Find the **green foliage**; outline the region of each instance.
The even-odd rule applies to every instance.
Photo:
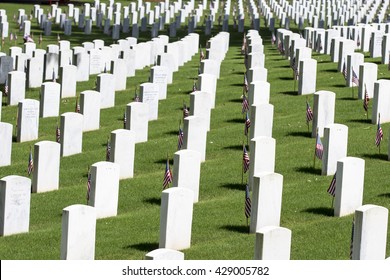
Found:
[[[274,105],[273,136],[276,140],[276,172],[284,176],[281,225],[292,230],[291,259],[348,259],[349,255],[352,215],[341,218],[333,218],[332,199],[326,192],[332,177],[320,176],[320,161],[313,169],[313,159],[315,139],[309,137],[305,120],[306,97],[296,95],[289,62],[281,57],[274,46],[270,45],[270,31],[262,27],[260,33],[263,39],[271,93],[270,103]],[[200,200],[194,207],[191,248],[185,251],[185,259],[253,259],[255,235],[249,234],[244,213],[245,188],[241,181],[242,153],[244,119],[241,113],[241,99],[244,68],[244,58],[240,53],[242,36],[230,25],[230,48],[221,66],[221,77],[218,81],[216,106],[211,115],[211,129],[208,134],[206,162],[201,165]],[[149,141],[136,145],[134,178],[120,181],[118,217],[97,220],[96,243],[96,259],[143,259],[146,252],[158,248],[159,234],[160,202],[166,155],[172,158],[177,146],[178,123],[181,119],[183,101],[189,106],[189,93],[198,71],[199,55],[195,56],[174,74],[174,83],[168,86],[168,99],[159,102],[159,119],[149,123]],[[0,237],[0,259],[58,259],[60,255],[61,225],[62,209],[70,205],[86,203],[87,168],[92,164],[105,159],[105,144],[111,131],[122,127],[122,119],[126,104],[132,101],[135,87],[148,80],[149,67],[136,72],[136,77],[128,78],[126,91],[116,92],[116,107],[101,110],[101,128],[97,131],[83,133],[83,154],[61,158],[60,187],[58,191],[31,195],[30,233]],[[376,126],[366,121],[361,99],[352,98],[351,88],[346,88],[341,73],[336,72],[337,64],[329,62],[329,56],[312,53],[318,62],[317,79],[317,90],[329,90],[336,93],[336,111],[335,122],[349,126],[348,156],[364,158],[366,165],[363,203],[390,207],[390,179],[387,153],[389,125],[383,124],[384,136],[380,155],[374,144]],[[26,176],[29,148],[38,141],[12,144],[12,166],[0,168],[0,178],[12,174]],[[86,41],[102,37],[108,46],[113,42],[94,26],[92,36],[86,36],[77,27],[73,27],[73,35],[69,37],[61,35],[61,39],[70,40],[73,47]],[[40,118],[39,140],[55,140],[55,130],[58,118]],[[16,125],[16,106],[7,106],[2,109],[2,121]],[[61,113],[74,111],[75,97],[61,100]],[[77,83],[77,92],[94,88],[95,77],[91,76],[89,82]],[[378,59],[365,59],[379,64],[379,77],[388,79],[390,75],[385,65],[380,65]],[[8,11],[10,22],[13,13],[22,5],[1,4]],[[50,38],[45,38],[41,48],[57,41],[57,29]],[[39,90],[27,90],[26,98],[39,99]],[[201,43],[203,47],[209,38],[203,35],[202,25],[196,31],[201,34]],[[34,21],[32,26],[36,41],[40,31]],[[140,41],[148,40],[150,33],[142,33]],[[390,236],[388,236],[386,256],[390,255]],[[186,27],[184,26],[178,37],[186,36]],[[12,22],[10,30],[17,29],[16,23]],[[7,39],[3,49],[8,50],[9,44]],[[216,25],[212,33],[217,34],[219,29]],[[311,94],[308,102],[314,102]],[[17,45],[22,44],[21,35]],[[29,12],[30,6],[24,6]]]

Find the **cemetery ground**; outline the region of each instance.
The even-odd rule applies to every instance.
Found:
[[[271,34],[262,20],[260,34],[264,40],[265,66],[268,70],[268,81],[271,85],[270,104],[274,105],[273,137],[276,141],[275,172],[284,175],[281,220],[281,226],[292,230],[291,259],[349,259],[352,215],[339,218],[333,217],[332,198],[326,191],[333,176],[321,176],[321,163],[317,159],[313,167],[315,138],[311,138],[305,120],[306,96],[297,96],[298,83],[294,86],[293,74],[288,61],[283,58],[271,43]],[[244,58],[241,54],[242,34],[233,28],[231,19],[230,34],[230,48],[221,65],[221,74],[217,86],[216,108],[211,112],[211,129],[207,136],[206,162],[202,163],[201,168],[199,203],[195,204],[192,229],[191,248],[183,251],[186,259],[253,259],[255,235],[249,234],[244,211],[245,186],[242,182],[242,144],[247,141],[244,132],[244,118],[241,112],[241,100],[244,71]],[[158,248],[161,191],[167,153],[172,167],[173,154],[177,149],[177,137],[179,122],[183,124],[182,117],[183,102],[189,105],[189,96],[194,80],[198,74],[199,54],[174,73],[173,83],[168,86],[167,99],[159,102],[159,120],[149,122],[148,142],[136,144],[134,178],[120,181],[118,216],[97,220],[95,259],[143,259],[145,253]],[[100,130],[83,133],[83,154],[61,158],[60,190],[44,193],[32,194],[29,233],[0,237],[0,259],[59,259],[60,253],[62,209],[73,204],[86,204],[87,168],[96,162],[105,160],[106,144],[111,131],[123,127],[123,116],[126,105],[132,101],[136,87],[148,80],[150,68],[136,71],[135,77],[128,78],[126,90],[116,92],[115,107],[101,110]],[[363,204],[373,204],[390,208],[390,163],[387,159],[390,124],[382,124],[384,134],[380,154],[375,144],[376,125],[370,123],[372,106],[369,102],[369,120],[367,121],[362,100],[357,100],[357,87],[352,97],[352,89],[346,87],[342,74],[337,71],[337,64],[330,62],[330,56],[313,53],[313,58],[317,60],[317,90],[328,90],[336,93],[335,123],[346,124],[349,129],[347,155],[365,159],[365,171]],[[27,176],[27,162],[30,149],[37,141],[12,144],[12,166],[0,167],[0,178],[13,174]],[[87,36],[73,26],[73,35],[68,37],[54,28],[51,36],[45,37],[41,48],[46,48],[47,43],[57,43],[57,30],[62,39],[71,41],[71,47],[99,38],[105,40],[105,46],[114,42],[94,26],[92,35]],[[40,118],[39,141],[46,140],[55,141],[55,131],[59,118]],[[4,97],[1,121],[16,124],[16,106],[6,106]],[[390,79],[390,74],[386,65],[380,64],[380,59],[370,59],[366,52],[364,61],[378,63],[378,79]],[[74,112],[76,98],[65,98],[61,100],[60,113]],[[77,82],[77,93],[94,88],[96,76],[91,76],[89,82]],[[10,16],[19,8],[31,9],[31,5],[1,4]],[[26,90],[26,98],[39,99],[39,89]],[[203,35],[202,26],[197,27],[203,49],[209,37]],[[34,21],[32,28],[35,42],[41,32]],[[149,40],[150,32],[140,33],[140,41]],[[386,256],[390,256],[390,231],[388,228],[387,249]],[[9,43],[7,39],[1,51],[8,53]],[[187,34],[184,26],[177,35],[182,38]],[[314,95],[308,95],[308,100],[312,107]],[[22,46],[22,36],[18,35],[18,46]],[[12,22],[11,30],[17,30],[16,22]],[[216,24],[213,31],[214,35],[220,30]],[[247,20],[245,31],[250,28]]]

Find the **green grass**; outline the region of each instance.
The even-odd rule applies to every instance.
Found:
[[[274,105],[273,136],[276,140],[276,172],[284,176],[281,225],[292,230],[291,259],[348,259],[350,242],[352,215],[341,218],[332,217],[332,200],[326,191],[332,177],[320,175],[321,163],[317,162],[313,169],[313,158],[315,139],[308,136],[305,120],[306,96],[298,96],[292,93],[294,83],[289,63],[278,54],[275,47],[270,45],[270,32],[262,27],[260,33],[263,39],[271,93],[270,103]],[[186,259],[253,259],[255,235],[247,233],[246,221],[244,213],[244,188],[241,184],[242,143],[244,139],[240,100],[244,69],[244,59],[240,52],[242,36],[231,27],[230,48],[221,66],[221,77],[218,81],[216,106],[211,115],[211,129],[207,137],[207,147],[206,162],[201,165],[200,200],[194,207],[191,248],[184,251]],[[97,220],[96,241],[96,259],[143,259],[146,252],[158,248],[160,209],[160,201],[166,154],[172,158],[177,146],[177,125],[182,115],[181,108],[184,100],[188,105],[193,78],[197,76],[199,58],[197,54],[174,75],[174,83],[168,86],[168,98],[159,102],[159,119],[149,123],[149,141],[136,145],[134,178],[120,181],[118,217]],[[83,154],[61,158],[60,187],[58,191],[31,195],[30,231],[26,234],[19,234],[0,238],[0,259],[60,259],[61,220],[62,209],[73,204],[86,204],[87,167],[94,163],[105,159],[105,143],[111,131],[122,127],[122,117],[127,103],[131,102],[136,86],[147,81],[150,69],[146,67],[127,80],[127,90],[116,93],[115,107],[101,110],[101,128],[97,131],[83,133]],[[351,100],[351,89],[345,87],[342,75],[336,71],[336,63],[330,63],[330,56],[313,53],[313,58],[318,59],[317,90],[328,90],[336,92],[336,107],[335,122],[347,125],[349,129],[348,155],[365,159],[365,179],[363,203],[390,207],[390,164],[387,160],[389,125],[383,123],[384,137],[380,156],[374,144],[376,126],[366,122],[361,100]],[[26,176],[29,147],[39,141],[12,144],[12,166],[0,168],[0,178],[12,174]],[[92,36],[86,36],[74,27],[72,37],[60,36],[71,41],[72,46],[98,38],[104,38],[107,46],[113,42],[94,27]],[[40,119],[39,140],[55,140],[56,117]],[[16,106],[2,107],[2,121],[15,125]],[[60,113],[74,111],[75,97],[61,100]],[[95,76],[88,82],[77,84],[77,92],[94,88]],[[379,65],[378,78],[389,79],[390,75],[386,65]],[[23,6],[1,4],[8,11],[10,22],[14,11]],[[39,99],[39,90],[27,90],[26,98]],[[42,48],[56,41],[57,31],[49,38],[45,38]],[[203,35],[203,30],[198,26],[202,47],[209,38]],[[390,233],[389,229],[386,256],[390,255]],[[140,41],[145,41],[151,33],[141,33]],[[34,21],[33,28],[35,36],[40,33]],[[366,60],[379,63],[379,59],[369,59],[366,53]],[[177,37],[185,37],[184,28]],[[314,98],[310,95],[308,100],[311,104]],[[8,39],[3,49],[8,50]],[[16,29],[16,24],[12,22],[12,29]]]

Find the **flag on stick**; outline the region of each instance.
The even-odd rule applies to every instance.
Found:
[[[106,152],[106,161],[110,161],[111,148],[111,144],[109,138],[107,139]]]
[[[78,96],[76,96],[76,97],[75,112],[78,113],[80,113],[80,106],[78,102]]]
[[[315,155],[318,159],[322,160],[323,152],[323,147],[318,131],[317,132],[316,140],[315,151]]]
[[[126,113],[125,111],[123,119],[123,128],[126,129],[127,120]]]
[[[30,150],[28,162],[28,166],[27,171],[29,176],[30,176],[34,168],[33,161],[32,150],[30,146]]]
[[[313,113],[311,108],[307,100],[306,102],[306,122],[308,123],[313,120]]]
[[[197,91],[197,85],[195,79],[194,79],[193,83],[192,92]]]
[[[243,96],[242,105],[242,113],[248,112],[249,110],[249,103],[247,98],[244,92]]]
[[[335,173],[332,179],[329,187],[327,191],[328,193],[334,197],[335,197],[336,185],[336,173]]]
[[[377,130],[376,134],[375,143],[377,147],[379,147],[381,142],[383,138],[383,131],[380,124],[380,114],[379,116]]]
[[[274,45],[276,41],[276,38],[274,32],[272,34],[271,41],[272,45]]]
[[[245,146],[243,146],[243,172],[246,173],[249,169],[250,163],[250,159],[247,151]]]
[[[61,135],[60,129],[57,123],[56,132],[56,142],[59,143],[60,143],[60,139]]]
[[[204,59],[205,59],[205,55],[201,46],[200,44],[200,61]]]
[[[244,81],[243,85],[244,93],[247,92],[248,92],[249,87],[246,73],[244,73]]]
[[[167,158],[165,171],[163,183],[163,190],[165,190],[173,180],[173,178],[169,165],[169,159]]]
[[[4,95],[7,96],[8,96],[9,89],[8,82],[8,74],[7,77],[5,81],[4,91]]]
[[[249,131],[250,125],[251,127],[251,122],[249,116],[248,117],[248,112],[246,112],[245,127],[244,133],[247,137]]]
[[[87,205],[88,203],[90,198],[91,186],[91,175],[90,170],[88,170],[88,174],[87,185]]]
[[[363,102],[363,106],[364,110],[368,113],[368,106],[369,98],[366,86],[366,83],[365,85],[365,90]],[[367,116],[368,118],[368,115]]]
[[[344,60],[342,72],[344,77],[345,81],[347,80],[347,71],[345,62]]]
[[[251,201],[249,191],[249,186],[247,183],[245,191],[245,215],[247,219],[251,216]]]
[[[357,87],[359,84],[359,80],[356,73],[353,69],[352,67],[352,83],[356,85]]]
[[[189,110],[186,105],[187,104],[183,103],[183,118],[185,118],[189,116]]]
[[[180,123],[179,125],[178,140],[178,150],[181,150],[182,147],[184,142],[184,133],[180,126]]]

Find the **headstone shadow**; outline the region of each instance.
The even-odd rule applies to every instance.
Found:
[[[136,244],[125,246],[124,249],[135,249],[139,251],[144,251],[149,252],[151,251],[159,248],[159,244],[156,242],[141,242]]]
[[[282,92],[279,93],[289,95],[296,96],[298,95],[297,91],[286,91]]]
[[[390,192],[388,193],[379,194],[378,197],[390,198]]]
[[[243,233],[249,234],[249,227],[245,225],[223,225],[225,226],[221,226],[221,229],[232,232]]]
[[[381,160],[388,161],[388,155],[386,154],[382,154],[381,152],[381,154],[374,152],[376,153],[368,154],[362,154],[362,157],[370,158],[371,159],[376,159]]]
[[[231,146],[227,146],[223,147],[223,149],[232,150],[243,150],[243,146],[241,145],[229,145]]]
[[[360,123],[371,124],[371,119],[362,118],[360,119],[351,119],[350,122]]]
[[[153,197],[151,198],[147,198],[143,200],[143,202],[148,203],[153,205],[157,205],[160,206],[161,204],[161,199],[160,197],[156,198],[157,197]]]
[[[232,123],[244,123],[245,121],[245,119],[241,118],[232,118],[234,119],[230,119],[225,122]]]
[[[285,135],[286,136],[300,137],[311,138],[311,132],[303,131],[293,131],[295,132],[290,132]]]
[[[311,174],[321,175],[321,168],[319,168],[304,166],[306,167],[301,167],[295,168],[295,171],[302,173],[306,173]]]
[[[219,187],[224,188],[234,190],[245,191],[245,186],[244,184],[234,183],[230,183],[226,184],[219,185],[221,186]]]
[[[332,208],[326,207],[315,207],[311,208],[308,208],[301,211],[304,212],[319,215],[328,216],[330,217],[334,216],[334,210]]]

